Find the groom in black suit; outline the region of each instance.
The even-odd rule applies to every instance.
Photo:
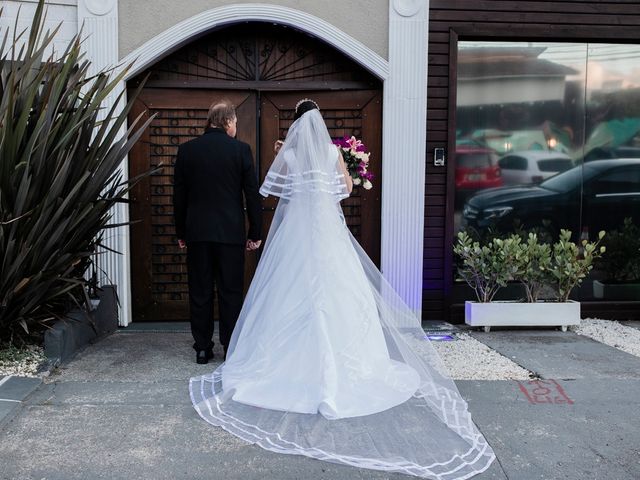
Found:
[[[218,295],[220,341],[224,347],[225,357],[231,335],[242,306],[244,277],[244,251],[257,249],[260,245],[261,219],[261,206],[251,150],[248,144],[235,139],[237,119],[235,109],[228,101],[214,103],[210,108],[206,130],[203,135],[179,146],[174,171],[174,212],[176,232],[180,249],[187,247],[187,262],[191,326],[197,363],[207,363],[213,356],[213,311],[214,283],[217,287]],[[245,219],[243,194],[249,221],[249,233],[245,233]]]

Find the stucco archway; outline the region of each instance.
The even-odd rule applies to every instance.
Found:
[[[122,59],[122,65],[134,64],[125,79],[131,78],[179,46],[203,33],[218,27],[240,22],[251,21],[271,22],[291,26],[317,37],[351,58],[382,80],[388,77],[389,69],[388,62],[363,44],[324,20],[305,12],[282,6],[263,4],[242,4],[219,7],[200,13],[173,26],[144,44]]]

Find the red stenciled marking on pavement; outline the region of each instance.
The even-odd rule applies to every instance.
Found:
[[[571,405],[575,402],[569,398],[560,384],[554,380],[533,380],[526,382],[517,382],[522,393],[526,396],[530,403],[535,404],[566,404]]]

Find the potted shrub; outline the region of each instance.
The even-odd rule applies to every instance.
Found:
[[[515,259],[518,265],[517,272],[514,276],[514,280],[518,281],[523,285],[526,295],[526,302],[531,303],[538,302],[544,290],[548,283],[548,273],[551,268],[551,244],[539,242],[538,234],[532,232],[527,235],[527,239],[526,243],[522,244],[519,252]]]
[[[594,259],[604,253],[605,247],[597,247],[605,232],[601,232],[598,242],[583,241],[581,247],[570,241],[571,232],[562,230],[558,241],[552,245],[541,243],[535,233],[529,233],[525,241],[516,233],[505,239],[494,238],[482,244],[471,239],[466,232],[460,232],[453,252],[462,260],[458,273],[476,292],[477,302],[465,301],[465,322],[472,326],[482,327],[488,332],[492,326],[560,326],[564,332],[569,325],[580,324],[580,306],[578,302],[570,301],[568,297],[573,288],[581,283],[592,268]],[[522,283],[527,298],[513,301],[493,301],[495,293],[510,281]],[[550,298],[541,299],[543,292],[549,292]]]
[[[597,263],[598,269],[604,272],[605,276],[602,280],[594,280],[593,285],[594,298],[614,300],[640,300],[640,227],[634,224],[631,218],[625,218],[622,228],[613,231],[607,235],[604,243],[607,252],[606,257]]]
[[[513,260],[519,249],[520,237],[515,236],[505,239],[495,237],[483,242],[475,241],[465,232],[459,232],[458,241],[454,248],[454,252],[460,259],[462,263],[458,270],[458,274],[474,291],[479,303],[490,303],[499,289],[506,286],[517,272],[513,269],[517,267]]]

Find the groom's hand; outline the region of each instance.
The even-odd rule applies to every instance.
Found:
[[[178,245],[180,249],[182,249],[186,248],[186,242],[184,240],[178,239]]]
[[[246,250],[249,251],[255,250],[259,248],[261,244],[261,240],[254,241],[250,240],[247,240],[246,245]]]

